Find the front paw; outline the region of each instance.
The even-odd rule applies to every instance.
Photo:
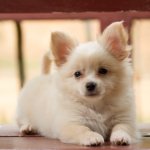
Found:
[[[85,133],[83,134],[85,135],[81,135],[80,140],[80,145],[89,146],[95,146],[102,145],[104,142],[104,138],[99,134],[95,132],[89,131]]]
[[[118,130],[113,132],[112,133],[110,138],[110,142],[115,145],[127,145],[131,144],[131,138],[129,134],[124,131],[120,130]]]
[[[25,135],[28,134],[28,135],[32,134],[36,134],[38,132],[29,124],[24,124],[26,125],[22,125],[20,129],[21,135]]]

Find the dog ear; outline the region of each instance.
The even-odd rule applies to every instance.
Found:
[[[115,22],[108,26],[104,31],[100,40],[103,45],[105,49],[109,51],[116,59],[120,60],[120,61],[125,59],[129,55],[129,51],[127,50],[128,46],[127,42],[128,40],[128,35],[123,25],[123,24],[122,20],[121,22]]]
[[[54,56],[56,65],[59,66],[65,62],[66,61],[66,57],[75,46],[75,43],[73,39],[67,35],[61,32],[53,32],[51,35],[51,46],[52,52]]]

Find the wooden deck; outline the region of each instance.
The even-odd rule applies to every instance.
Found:
[[[138,142],[138,143],[128,146],[113,146],[108,143],[100,147],[87,147],[69,144],[64,144],[57,140],[54,140],[43,137],[37,135],[33,136],[20,136],[20,135],[17,128],[14,126],[7,125],[5,126],[0,126],[0,149],[43,149],[60,150],[64,150],[68,149],[73,150],[75,149],[80,150],[89,150],[94,149],[96,150],[101,148],[103,150],[107,150],[111,149],[116,150],[141,150],[150,149],[150,140],[149,133],[145,127],[144,126],[144,130],[142,126],[142,133],[147,137],[142,137],[141,141]]]

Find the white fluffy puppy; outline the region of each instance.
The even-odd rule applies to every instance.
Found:
[[[51,43],[58,68],[55,73],[47,75],[42,75],[33,80],[26,85],[21,92],[18,102],[17,113],[17,121],[21,132],[26,133],[36,131],[45,136],[51,138],[56,138],[66,143],[71,143],[89,146],[103,144],[105,140],[110,140],[111,144],[122,145],[130,144],[135,141],[136,137],[135,108],[133,97],[132,84],[132,71],[128,59],[127,43],[128,37],[122,24],[122,22],[115,22],[106,28],[97,41],[76,45],[70,37],[62,33],[58,32],[53,33],[51,37]]]

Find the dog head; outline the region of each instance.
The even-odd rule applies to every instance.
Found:
[[[127,33],[124,28],[121,22],[115,22],[110,25],[106,28],[101,36],[99,36],[98,40],[93,42],[89,42],[77,45],[69,36],[59,32],[54,32],[52,35],[52,48],[54,56],[56,59],[56,63],[58,67],[58,73],[61,79],[61,83],[57,83],[62,85],[64,91],[67,92],[75,97],[80,100],[90,101],[95,100],[99,100],[108,95],[116,92],[116,88],[118,84],[122,82],[123,78],[128,74],[126,70],[126,63],[127,63],[126,59],[130,53],[127,50],[127,42],[128,38]]]

